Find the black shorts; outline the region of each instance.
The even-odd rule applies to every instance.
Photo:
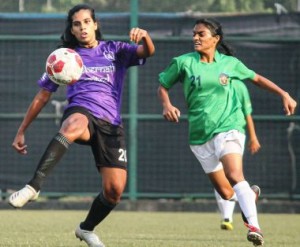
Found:
[[[127,169],[127,154],[126,147],[124,130],[122,126],[113,125],[106,121],[96,118],[83,107],[71,107],[65,111],[62,118],[62,122],[71,115],[75,113],[80,113],[86,116],[89,121],[88,126],[90,133],[90,140],[86,142],[84,141],[75,141],[76,143],[91,146],[91,147],[97,167],[115,167],[125,169]]]

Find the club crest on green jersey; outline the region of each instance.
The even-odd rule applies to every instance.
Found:
[[[222,72],[219,76],[219,80],[220,84],[224,86],[228,84],[229,78],[229,76],[227,74],[223,73]]]

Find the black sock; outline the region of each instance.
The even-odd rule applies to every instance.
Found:
[[[51,140],[51,141],[48,146],[43,155],[37,167],[37,168],[33,177],[28,184],[33,187],[38,192],[41,188],[42,184],[46,178],[50,173],[54,167],[59,161],[66,151],[67,150],[70,143],[67,139],[66,137],[59,133]]]
[[[113,210],[116,205],[109,202],[104,198],[103,192],[101,192],[94,200],[87,216],[84,222],[81,222],[80,227],[80,228],[84,230],[93,231],[96,226],[102,221],[104,220],[109,213]]]

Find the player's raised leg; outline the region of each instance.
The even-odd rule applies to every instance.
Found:
[[[20,208],[30,201],[34,201],[38,198],[39,192],[43,183],[46,178],[50,173],[54,167],[56,165],[67,150],[69,146],[70,142],[63,134],[59,133],[51,140],[48,146],[41,159],[39,163],[32,179],[28,183],[25,187],[20,190],[13,193],[9,198],[9,204],[16,208]]]

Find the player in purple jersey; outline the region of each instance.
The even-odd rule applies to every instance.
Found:
[[[75,232],[76,237],[84,241],[90,246],[104,246],[93,230],[110,213],[120,200],[126,184],[127,174],[127,164],[125,140],[120,114],[122,89],[126,71],[129,67],[144,64],[146,58],[154,55],[155,47],[147,31],[139,28],[134,28],[129,32],[130,41],[137,44],[130,44],[125,42],[109,41],[102,41],[100,27],[95,18],[94,9],[84,3],[69,9],[66,28],[61,38],[63,47],[75,49],[82,57],[84,64],[84,72],[79,81],[67,87],[68,104],[63,115],[61,127],[58,132],[50,142],[41,159],[32,178],[24,188],[12,194],[8,201],[13,207],[20,208],[30,201],[36,200],[38,196],[44,181],[68,149],[69,145],[75,142],[91,146],[97,168],[102,177],[102,190],[93,202],[86,218],[77,228]],[[44,74],[38,83],[41,88],[33,100],[18,130],[12,145],[19,154],[27,154],[27,146],[25,142],[25,131],[30,125],[50,99],[52,93],[56,91],[58,87]]]

